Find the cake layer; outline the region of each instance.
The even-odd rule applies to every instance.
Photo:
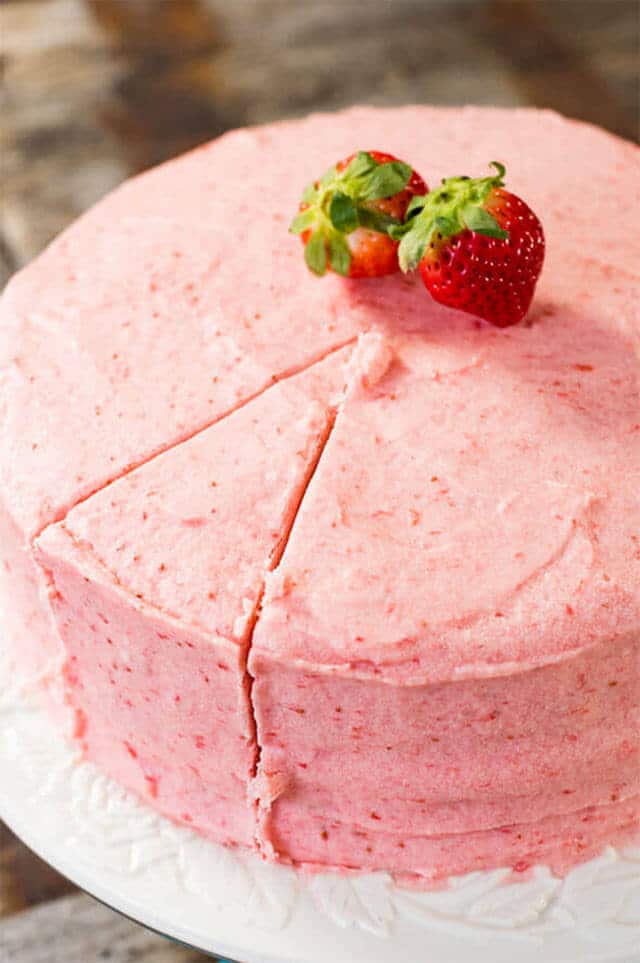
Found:
[[[251,845],[255,834],[254,810],[249,791],[257,756],[246,666],[247,648],[267,569],[277,561],[303,491],[330,429],[333,399],[341,392],[346,354],[344,350],[270,390],[223,421],[120,479],[72,510],[64,521],[47,527],[36,543],[49,582],[51,603],[65,651],[67,699],[75,711],[77,735],[88,758],[169,815],[223,841]]]
[[[593,647],[576,656],[540,668],[481,679],[412,684],[360,678],[276,659],[253,648],[251,659],[261,752],[262,843],[291,861],[335,865],[363,866],[379,869],[390,866],[435,875],[508,864],[519,832],[521,858],[533,864],[550,860],[560,872],[569,853],[594,853],[600,844],[601,816],[581,823],[585,815],[601,810],[609,830],[617,837],[637,817],[640,788],[640,645],[636,637]],[[576,835],[569,849],[555,852],[545,828],[557,818],[561,827],[574,817]],[[483,842],[477,853],[461,849],[469,833]],[[437,864],[431,857],[442,845]]]
[[[294,861],[315,870],[326,871],[328,866],[374,870],[392,866],[395,877],[401,881],[420,886],[440,886],[445,877],[504,865],[522,873],[536,865],[548,866],[559,875],[564,875],[575,864],[598,855],[614,840],[621,846],[637,839],[640,795],[615,805],[594,807],[566,815],[558,815],[532,824],[508,825],[481,832],[467,831],[461,834],[413,837],[405,833],[392,835],[354,828],[352,824],[319,822],[298,809],[290,823],[282,826],[277,818],[270,833],[271,852],[287,860],[287,843],[294,834],[300,842]]]
[[[217,637],[162,614],[118,585],[116,576],[105,569],[89,550],[74,542],[67,529],[48,529],[42,539],[42,560],[51,576],[53,610],[66,653],[64,676],[67,697],[75,716],[74,734],[87,758],[119,782],[175,820],[192,825],[222,842],[251,844],[256,830],[246,791],[254,770],[256,754],[254,727],[248,704],[244,646],[233,640]]]

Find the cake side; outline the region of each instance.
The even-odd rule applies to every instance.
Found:
[[[521,868],[543,863],[562,875],[573,863],[598,853],[607,840],[622,841],[637,830],[640,801],[638,774],[638,705],[640,650],[637,638],[605,643],[555,665],[489,678],[409,685],[378,678],[361,678],[281,660],[254,647],[250,659],[260,747],[261,846],[285,861],[336,867],[383,868],[433,879],[477,869],[516,864]]]

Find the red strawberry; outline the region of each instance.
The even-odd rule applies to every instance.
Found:
[[[413,201],[410,207],[408,225],[400,246],[400,264],[404,271],[419,268],[424,283],[435,300],[447,306],[471,313],[501,327],[517,323],[527,314],[543,264],[545,243],[542,226],[537,216],[519,197],[503,189],[505,167],[493,161],[498,173],[491,177],[475,179],[456,177],[443,180],[442,185],[424,198]],[[397,237],[402,228],[395,231]]]
[[[389,154],[376,151],[360,151],[339,162],[305,191],[298,213],[291,226],[292,233],[300,234],[305,247],[305,261],[314,274],[322,275],[329,269],[351,278],[376,277],[398,271],[398,241],[389,236],[388,229],[402,225],[410,203],[415,196],[426,194],[427,188],[423,180],[406,164]]]

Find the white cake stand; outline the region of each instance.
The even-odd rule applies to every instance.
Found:
[[[506,884],[508,869],[454,878],[446,890],[420,894],[400,888],[384,873],[343,877],[336,875],[307,876],[288,868],[266,865],[258,857],[232,852],[173,824],[127,794],[92,765],[79,760],[75,751],[58,738],[33,696],[21,683],[0,640],[0,816],[27,845],[73,882],[108,905],[144,925],[195,948],[245,963],[486,963],[585,963],[592,961],[640,962],[640,848],[619,853],[611,849],[559,881],[545,867],[537,867],[524,882]]]

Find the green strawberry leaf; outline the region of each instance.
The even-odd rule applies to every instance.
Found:
[[[327,260],[327,256],[325,240],[325,235],[321,228],[314,232],[305,246],[304,251],[305,262],[310,270],[320,277],[326,273]]]
[[[350,233],[357,228],[359,223],[358,212],[354,203],[350,197],[340,191],[336,191],[331,198],[329,206],[329,216],[332,223],[336,230],[346,234]]]
[[[384,214],[383,212],[364,207],[357,207],[357,213],[360,225],[368,229],[384,234],[386,233],[393,237],[392,231],[396,229],[404,229],[403,223],[390,215]]]
[[[411,177],[412,171],[411,166],[399,161],[395,161],[378,165],[369,175],[360,179],[357,192],[359,200],[371,201],[391,197],[400,192],[406,187]]]
[[[415,222],[412,228],[403,236],[398,249],[398,255],[400,266],[403,272],[415,270],[422,259],[435,228],[434,221],[422,222]]]
[[[302,201],[309,204],[315,199],[316,192],[316,188],[314,183],[310,183],[304,189],[302,197]]]
[[[337,231],[330,234],[328,243],[329,249],[329,258],[331,267],[335,273],[348,277],[351,261],[351,253],[348,245],[343,235]]]
[[[329,187],[337,178],[337,171],[335,166],[333,166],[324,174],[319,183],[319,188],[321,189]]]
[[[311,208],[298,214],[293,220],[289,228],[290,233],[298,235],[309,229],[313,226],[316,216],[316,212]]]
[[[405,217],[408,219],[421,211],[424,207],[427,201],[428,195],[416,195],[410,200]]]
[[[457,233],[461,230],[463,225],[459,223],[459,218],[454,216],[436,215],[434,222],[434,229],[440,233],[444,238],[449,237]]]
[[[411,228],[411,223],[409,222],[401,223],[403,222],[398,222],[389,225],[386,229],[386,233],[394,240],[399,241],[408,233]]]
[[[487,210],[474,204],[469,204],[461,211],[461,217],[466,227],[475,232],[490,237],[498,239],[505,239],[509,237],[509,232],[501,228],[494,216],[490,214]]]
[[[342,175],[342,180],[347,182],[358,179],[367,175],[377,166],[375,160],[368,152],[362,151],[358,151]]]

